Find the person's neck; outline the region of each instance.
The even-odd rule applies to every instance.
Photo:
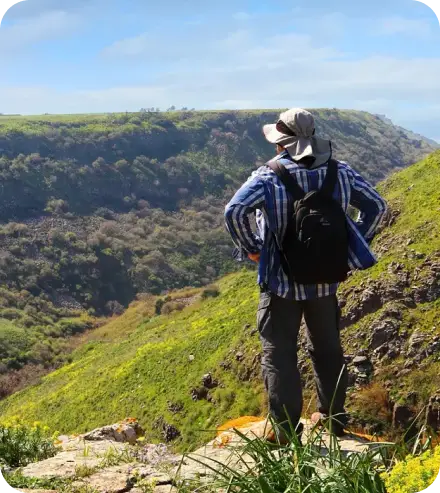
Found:
[[[285,148],[278,153],[278,157],[281,158],[285,158],[291,160],[292,160],[291,156]]]

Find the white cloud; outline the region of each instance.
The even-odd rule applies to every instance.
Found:
[[[80,24],[80,18],[75,14],[63,11],[51,11],[32,18],[27,18],[8,26],[1,27],[0,32],[0,53],[5,54],[12,53],[23,48],[32,46],[36,43],[43,41],[60,38],[71,34],[77,29]]]
[[[233,19],[237,20],[238,21],[246,21],[250,19],[252,17],[251,14],[250,14],[246,12],[238,12],[234,14],[233,15]]]
[[[139,56],[145,53],[151,40],[147,33],[144,33],[137,36],[116,41],[111,45],[105,48],[102,52],[103,55],[107,57],[124,57],[126,56],[133,57]]]
[[[377,25],[377,33],[381,35],[397,35],[401,34],[406,35],[421,37],[429,36],[431,33],[431,25],[429,21],[425,19],[411,19],[398,16],[388,17],[390,18],[381,19]]]
[[[48,88],[0,88],[0,107],[4,113],[84,112],[133,111],[150,106],[165,108],[172,105],[211,109],[230,108],[271,108],[292,106],[321,107],[340,107],[369,110],[375,113],[385,113],[399,124],[431,136],[440,135],[440,94],[437,87],[440,76],[440,58],[406,58],[370,56],[356,61],[328,45],[326,39],[321,42],[313,37],[291,33],[260,38],[253,31],[244,29],[229,34],[219,41],[207,40],[203,50],[191,50],[192,40],[175,47],[174,55],[155,78],[146,70],[153,83],[145,85],[113,87],[100,90],[59,92]],[[151,56],[145,48],[151,40],[146,33],[117,43],[105,51],[107,56]]]

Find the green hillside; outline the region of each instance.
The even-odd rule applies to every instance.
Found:
[[[239,185],[260,164],[272,157],[274,150],[263,138],[262,126],[277,119],[279,111],[157,112],[151,110],[135,113],[92,115],[51,115],[28,117],[0,117],[0,318],[12,323],[28,342],[23,346],[11,330],[0,327],[0,339],[5,341],[5,349],[0,352],[0,398],[27,384],[29,377],[54,369],[67,360],[76,341],[69,339],[95,326],[93,318],[119,315],[141,293],[159,294],[188,286],[200,287],[238,269],[231,257],[232,246],[224,227],[223,213],[225,204]],[[382,179],[395,169],[411,164],[436,149],[432,142],[367,112],[315,109],[318,132],[332,139],[336,157],[346,160],[374,182]]]
[[[219,285],[221,293],[216,299],[199,302],[179,313],[145,320],[135,318],[133,325],[119,338],[109,341],[106,336],[87,344],[75,353],[73,363],[62,368],[43,378],[41,384],[14,395],[1,403],[1,415],[13,415],[18,412],[30,420],[43,418],[55,428],[68,432],[81,431],[128,416],[136,416],[152,431],[154,421],[163,416],[168,423],[176,424],[184,434],[186,443],[206,441],[207,436],[196,432],[215,427],[228,416],[233,417],[248,413],[259,413],[261,404],[261,387],[241,373],[247,366],[253,349],[258,347],[258,338],[243,330],[244,325],[253,319],[258,296],[253,272],[229,275]],[[223,385],[211,392],[216,404],[205,399],[198,402],[192,401],[191,390],[202,386],[202,376],[210,371]],[[142,302],[130,309],[116,321],[104,328],[109,335],[125,323],[125,319],[145,309]],[[183,411],[175,415],[168,409],[168,403],[183,404]],[[237,361],[237,351],[246,352],[246,361]],[[231,370],[221,369],[221,362],[231,362]],[[237,290],[241,300],[237,303]]]
[[[92,339],[74,353],[72,363],[43,378],[38,385],[15,394],[0,403],[0,412],[5,416],[21,415],[28,421],[41,420],[63,432],[80,432],[130,416],[138,417],[152,437],[159,438],[160,430],[175,426],[182,434],[176,443],[181,447],[206,442],[215,426],[231,418],[265,412],[259,365],[259,340],[254,328],[258,293],[253,272],[242,271],[228,276],[219,282],[220,296],[203,301],[199,300],[181,312],[151,317],[151,301],[138,301],[123,315],[91,334]],[[351,379],[349,406],[356,423],[377,432],[392,432],[392,411],[398,406],[414,417],[440,389],[440,214],[440,151],[425,160],[391,177],[380,186],[391,206],[387,226],[375,241],[375,248],[380,254],[380,263],[370,271],[354,274],[341,290],[341,303],[344,308],[343,335]],[[307,385],[311,388],[309,368],[302,354],[300,361]],[[219,385],[212,385],[206,380],[203,388],[202,377],[209,372]],[[406,423],[395,417],[395,430]],[[366,357],[362,368],[354,356]]]

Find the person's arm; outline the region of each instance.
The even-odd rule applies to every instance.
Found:
[[[256,233],[252,231],[249,216],[264,205],[264,185],[260,177],[255,172],[248,180],[236,193],[225,209],[225,217],[226,227],[231,236],[234,243],[238,248],[245,251],[252,260],[256,259],[262,248],[262,240]]]
[[[368,182],[352,169],[350,169],[350,174],[351,196],[350,204],[360,211],[356,225],[359,230],[367,242],[371,242],[374,237],[377,228],[387,209],[387,205],[385,201],[369,182]]]

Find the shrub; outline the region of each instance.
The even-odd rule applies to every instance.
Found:
[[[390,472],[382,475],[386,485],[386,489],[388,493],[415,493],[423,491],[429,487],[433,483],[440,471],[440,446],[435,449],[426,452],[419,457],[408,457],[405,461],[399,462],[396,465]]]
[[[2,424],[0,422],[0,466],[4,466],[16,468],[23,467],[32,462],[36,462],[54,456],[58,450],[54,442],[54,435],[51,434],[48,427],[43,426],[37,422],[30,426],[26,425],[18,419],[14,419]]]
[[[355,396],[352,409],[352,415],[361,427],[365,426],[368,422],[368,424],[375,427],[369,431],[377,432],[382,430],[384,426],[390,425],[392,418],[392,407],[387,390],[380,384],[380,383],[375,382],[359,391]]]
[[[206,299],[210,297],[215,297],[219,296],[220,292],[219,288],[215,285],[210,285],[203,290],[201,295],[202,297],[202,299]]]
[[[157,300],[155,304],[155,312],[158,316],[159,315],[162,313],[162,308],[166,302],[161,298]]]
[[[27,234],[29,231],[29,227],[24,224],[12,222],[11,222],[7,224],[1,229],[3,234],[17,238]]]
[[[106,303],[106,309],[109,314],[114,315],[119,315],[123,314],[125,310],[124,306],[117,301],[113,300]]]
[[[56,215],[60,215],[65,213],[68,212],[69,208],[69,204],[65,200],[59,199],[52,199],[47,202],[47,204],[45,210],[47,212],[52,213]]]
[[[100,207],[95,211],[94,215],[109,220],[113,220],[115,219],[115,215],[114,211],[104,207]]]
[[[171,313],[176,311],[180,311],[184,309],[186,305],[184,303],[174,302],[167,302],[162,306],[161,313],[165,315],[167,315]]]

